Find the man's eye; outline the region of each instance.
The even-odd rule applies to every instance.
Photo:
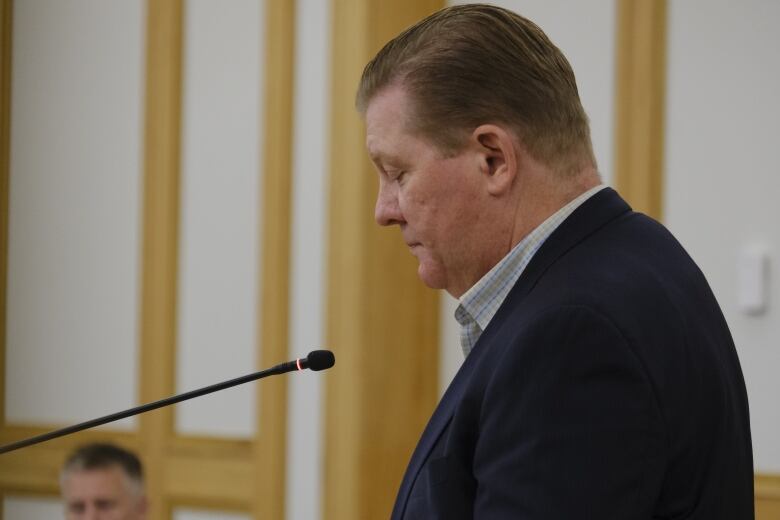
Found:
[[[111,510],[117,505],[116,501],[110,500],[99,500],[97,501],[96,502],[96,508],[101,511],[104,511]]]
[[[68,506],[68,510],[72,513],[76,513],[78,514],[83,513],[85,508],[84,503],[70,503]]]

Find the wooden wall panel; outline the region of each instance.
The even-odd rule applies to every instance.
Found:
[[[146,111],[142,271],[140,341],[141,371],[140,402],[149,402],[172,394],[174,389],[174,357],[176,312],[175,308],[179,205],[179,152],[180,142],[182,24],[183,8],[181,0],[149,0],[147,4],[147,42]],[[173,435],[173,413],[170,407],[143,414],[140,419],[141,453],[145,467],[151,518],[161,519],[168,516],[169,505],[163,491],[168,468],[164,465],[167,441]]]
[[[666,0],[641,1],[633,0],[618,0],[617,5],[617,53],[615,125],[615,187],[635,210],[643,212],[658,220],[662,218],[664,108],[666,69]]]
[[[354,96],[362,68],[381,46],[405,27],[443,6],[439,0],[394,2],[337,0],[333,4],[332,75],[329,252],[326,339],[339,360],[327,383],[325,418],[326,426],[326,471],[323,499],[325,519],[388,518],[404,469],[437,399],[438,333],[438,296],[418,281],[416,265],[396,229],[379,229],[372,219],[377,178],[364,152],[364,126],[354,107]]]
[[[755,481],[756,509],[756,520],[776,520],[780,519],[780,475],[772,475],[764,474],[762,475],[757,475]]]
[[[266,0],[265,29],[265,78],[263,163],[262,272],[260,279],[261,289],[260,343],[262,347],[259,358],[262,366],[273,366],[288,356],[290,233],[290,208],[292,164],[292,109],[295,2],[288,0]],[[254,454],[256,496],[252,509],[256,518],[281,520],[284,516],[287,397],[286,379],[282,378],[270,378],[257,387],[260,409],[258,431]]]

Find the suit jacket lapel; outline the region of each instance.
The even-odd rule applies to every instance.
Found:
[[[531,290],[546,271],[557,259],[596,231],[616,218],[631,211],[631,207],[611,188],[604,188],[587,200],[570,215],[548,238],[534,256],[517,282],[491,324],[502,322],[498,318],[502,310],[506,310],[508,301],[522,300]]]
[[[394,520],[403,518],[404,511],[411,491],[422,466],[436,442],[439,438],[452,417],[456,404],[460,401],[462,393],[479,356],[472,352],[466,359],[451,382],[428,423],[416,448],[409,463],[396,499],[392,516]]]

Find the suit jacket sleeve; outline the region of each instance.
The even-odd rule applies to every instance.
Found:
[[[627,340],[610,320],[593,309],[579,306],[562,306],[539,313],[490,364],[493,368],[485,384],[473,463],[473,471],[476,487],[473,518],[561,519],[568,518],[629,519],[650,518],[662,478],[665,430],[651,381]]]

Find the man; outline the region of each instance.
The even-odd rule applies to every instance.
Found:
[[[89,444],[75,451],[66,461],[61,474],[61,483],[62,493],[65,504],[65,517],[69,520],[91,519],[96,520],[141,520],[146,518],[147,502],[144,491],[142,467],[138,458],[132,453],[122,448],[108,444]]]
[[[393,510],[393,518],[639,519],[662,518],[718,520],[753,519],[752,456],[746,390],[733,342],[721,312],[703,275],[676,240],[658,223],[631,210],[615,191],[602,185],[593,155],[587,120],[568,61],[535,24],[509,11],[483,4],[449,7],[416,24],[388,43],[364,69],[356,102],[365,119],[367,149],[380,177],[375,219],[381,225],[397,225],[412,254],[418,258],[420,279],[432,288],[443,288],[461,301],[457,311],[466,358],[426,428],[407,469]]]

